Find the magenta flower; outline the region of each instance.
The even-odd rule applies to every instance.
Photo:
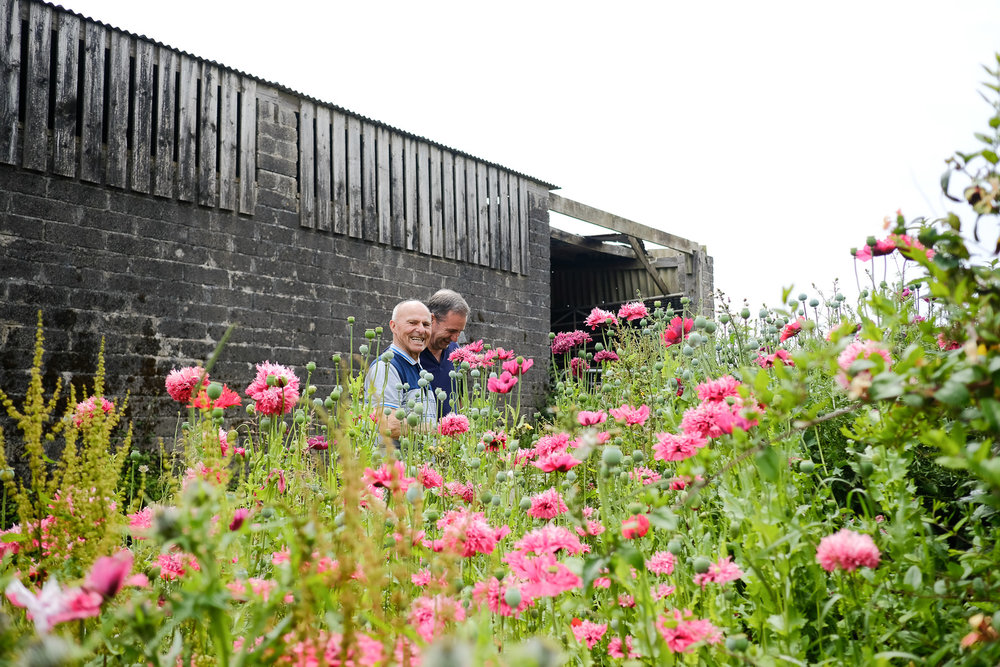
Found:
[[[535,557],[529,557],[519,551],[515,551],[508,554],[501,559],[509,564],[515,577],[521,581],[520,588],[524,596],[534,599],[544,597],[554,597],[566,591],[578,589],[582,586],[582,579],[571,571],[565,564],[558,562],[553,555],[542,555]]]
[[[575,377],[582,377],[590,367],[589,363],[584,359],[580,357],[574,357],[570,362],[571,374]]]
[[[481,512],[475,512],[465,508],[447,512],[437,523],[437,527],[442,530],[442,543],[444,548],[465,558],[471,557],[478,553],[487,554],[492,553],[497,542],[498,531],[491,527]]]
[[[624,659],[624,658],[635,659],[640,658],[641,654],[633,650],[633,640],[631,636],[626,636],[624,641],[619,637],[613,637],[609,640],[608,649],[608,655],[613,658]]]
[[[555,452],[544,457],[532,464],[544,472],[551,472],[556,471],[565,472],[582,463],[582,462],[566,452]]]
[[[681,423],[681,428],[687,434],[695,434],[703,438],[716,438],[726,434],[731,434],[736,422],[734,411],[735,405],[730,405],[725,402],[705,402],[685,410]],[[739,411],[738,407],[735,412]]]
[[[456,481],[445,483],[444,487],[448,493],[448,495],[458,497],[468,503],[473,502],[475,495],[475,489],[471,482],[469,483],[463,483]]]
[[[241,527],[249,515],[250,513],[248,508],[237,508],[234,512],[233,518],[229,525],[230,531],[236,531]]]
[[[651,573],[669,575],[674,571],[675,563],[675,557],[670,551],[658,551],[645,561],[646,567]]]
[[[802,324],[805,320],[801,316],[794,321],[789,323],[783,327],[780,336],[780,343],[799,334],[802,328]]]
[[[197,387],[208,387],[208,375],[204,368],[191,366],[183,368],[171,370],[166,379],[165,383],[167,391],[172,399],[180,403],[187,404],[196,393]]]
[[[874,355],[883,357],[885,370],[891,369],[892,359],[888,350],[883,343],[872,340],[858,340],[848,345],[838,357],[838,364],[840,371],[836,378],[837,382],[844,388],[848,388],[852,379],[858,378],[865,382],[871,379],[871,371],[865,370],[858,373],[851,372],[851,367],[854,362],[863,359],[867,360]]]
[[[555,488],[551,488],[546,491],[537,494],[531,498],[531,506],[527,513],[533,517],[543,519],[551,519],[567,511],[568,508],[559,492]]]
[[[724,402],[728,397],[739,397],[738,387],[742,384],[731,375],[726,375],[714,380],[709,380],[696,386],[696,391],[699,399],[703,401]]]
[[[607,415],[603,410],[593,411],[586,411],[582,410],[578,412],[577,417],[578,423],[582,426],[592,426],[606,422]]]
[[[518,378],[507,371],[503,371],[498,378],[489,378],[487,382],[487,389],[491,392],[503,394],[509,393],[513,387],[517,384]]]
[[[570,530],[564,527],[550,524],[528,532],[514,545],[514,549],[527,554],[542,555],[556,555],[563,551],[571,555],[576,555],[584,552],[584,546]]]
[[[645,536],[649,529],[650,523],[647,517],[643,514],[638,514],[630,517],[622,522],[622,536],[626,539],[633,539]]]
[[[571,624],[571,629],[574,636],[578,642],[586,643],[588,649],[593,648],[596,644],[600,642],[607,630],[608,624],[597,624],[590,621],[574,618]]]
[[[365,483],[377,487],[396,489],[405,492],[408,488],[415,480],[406,476],[405,466],[402,462],[397,460],[390,463],[385,463],[377,469],[366,468],[364,472],[364,479]]]
[[[694,583],[701,586],[703,590],[708,583],[715,583],[722,584],[739,579],[744,574],[740,568],[732,562],[731,556],[726,556],[711,564],[707,572],[696,574],[694,578]]]
[[[762,368],[771,368],[777,363],[789,366],[796,366],[787,350],[779,349],[771,354],[759,354],[756,361]]]
[[[649,417],[650,413],[649,407],[643,403],[638,409],[628,404],[624,404],[619,408],[610,410],[610,415],[620,422],[623,422],[630,426],[643,425]]]
[[[617,317],[611,312],[595,307],[594,307],[588,316],[585,321],[585,325],[591,327],[592,331],[602,324],[613,324],[618,326],[619,323]]]
[[[435,470],[426,464],[425,464],[418,470],[416,479],[423,487],[428,489],[441,487],[444,483],[443,476]]]
[[[120,591],[131,570],[133,562],[132,551],[122,550],[111,556],[100,557],[94,563],[84,582],[84,589],[97,593],[104,599],[112,598]]]
[[[640,302],[631,302],[622,305],[618,312],[618,318],[630,321],[639,320],[648,317],[649,313],[644,303]]]
[[[462,434],[468,431],[470,427],[469,421],[467,417],[457,413],[453,412],[443,416],[438,425],[438,431],[441,435],[454,437]]]
[[[860,534],[845,528],[834,534],[822,538],[817,549],[816,559],[823,569],[830,573],[839,568],[846,571],[852,571],[860,567],[876,568],[880,559],[880,553],[869,534]]]
[[[75,426],[79,428],[88,423],[101,411],[106,415],[110,414],[114,409],[114,404],[103,397],[93,396],[77,404],[74,411],[73,421]]]
[[[691,610],[684,610],[683,615],[680,610],[674,610],[672,616],[659,616],[655,624],[657,630],[661,635],[672,653],[687,652],[696,644],[703,642],[707,644],[721,643],[722,639],[720,631],[709,620],[694,619]]]
[[[687,318],[675,317],[669,323],[663,334],[663,342],[668,347],[679,343],[686,339],[693,327],[693,319]]]
[[[551,345],[551,350],[553,354],[562,354],[567,352],[576,346],[593,341],[590,336],[586,332],[579,330],[569,332],[561,332],[556,335]]]
[[[307,450],[324,451],[329,448],[329,443],[326,437],[322,435],[317,435],[307,439]]]
[[[594,356],[594,361],[597,363],[608,363],[620,360],[619,359],[618,355],[613,351],[605,349],[597,352]]]
[[[299,379],[289,368],[266,361],[261,364],[257,364],[257,375],[255,379],[246,389],[246,395],[255,402],[256,411],[261,414],[271,416],[279,415],[291,412],[299,398]],[[269,376],[274,378],[269,385],[268,381]]]
[[[496,431],[488,430],[483,433],[481,441],[484,446],[484,450],[496,452],[505,449],[507,444],[507,434],[502,430]]]
[[[523,375],[525,373],[535,364],[533,359],[522,359],[520,364],[517,359],[505,361],[502,365],[502,370],[507,372],[515,376]]]

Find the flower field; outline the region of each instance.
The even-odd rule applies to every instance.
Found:
[[[332,357],[341,384],[320,388],[309,383],[315,364],[299,369],[261,360],[253,377],[214,377],[210,366],[175,368],[163,382],[179,413],[176,439],[154,452],[132,449],[125,397],[117,396],[99,358],[96,385],[87,397],[43,387],[44,327],[40,316],[31,387],[21,405],[0,394],[24,444],[25,476],[3,461],[0,660],[14,664],[233,665],[806,665],[994,665],[1000,662],[1000,515],[1000,277],[994,259],[973,261],[956,219],[907,221],[901,214],[888,221],[885,239],[868,239],[853,255],[870,284],[853,303],[839,292],[785,293],[780,307],[754,312],[721,296],[712,318],[636,301],[613,312],[594,308],[583,330],[553,334],[549,364],[478,340],[455,353],[458,410],[429,431],[415,430],[398,445],[379,436],[363,387],[366,366],[384,354],[378,329],[356,332],[350,317],[351,353]],[[969,180],[962,198],[995,227],[1000,185],[995,169],[997,135],[991,148],[954,158],[949,173]],[[543,413],[528,416],[521,405],[521,376],[551,368],[551,395]],[[422,420],[412,405],[396,415],[414,427]],[[58,442],[58,461],[45,455]]]

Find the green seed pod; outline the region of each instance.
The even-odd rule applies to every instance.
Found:
[[[623,484],[627,484],[629,480],[628,472],[624,471],[620,471],[618,474],[619,483]]]
[[[859,470],[860,474],[864,477],[869,477],[874,471],[874,466],[872,462],[866,459],[862,459],[859,463]]]
[[[436,522],[440,516],[439,512],[435,509],[428,509],[423,512],[423,517],[426,522]]]
[[[498,494],[493,494],[490,503],[493,506],[499,506],[501,502],[501,496]]]
[[[303,424],[306,420],[306,416],[304,411],[300,409],[295,411],[294,420],[296,424]]]
[[[340,527],[344,525],[345,520],[345,516],[343,512],[339,512],[334,518],[334,522],[335,526]]]
[[[384,407],[382,412],[384,416],[390,416],[393,412],[391,407]]]
[[[422,496],[422,487],[418,484],[413,484],[408,487],[405,496],[408,502],[413,503],[417,502]]]
[[[504,602],[512,609],[517,609],[522,600],[522,594],[519,588],[511,586],[506,589],[504,596]]]
[[[683,550],[683,545],[680,540],[675,538],[669,541],[667,547],[668,552],[676,556],[680,555]]]
[[[271,427],[271,419],[268,417],[262,417],[259,423],[261,429],[266,430]]]
[[[575,471],[571,470],[569,470],[566,474],[566,480],[570,482],[575,482],[578,477]]]
[[[698,574],[702,574],[707,572],[712,562],[708,558],[702,557],[695,557],[691,562],[693,571]]]
[[[223,391],[223,387],[220,383],[212,382],[207,388],[206,392],[209,398],[214,401],[221,397]]]
[[[367,329],[364,334],[365,338],[369,340],[371,340],[375,339],[376,335],[374,329]]]
[[[645,506],[640,503],[636,502],[632,502],[627,505],[627,511],[630,515],[634,515],[641,514],[645,512]]]
[[[642,450],[637,449],[630,455],[635,462],[640,463],[644,460],[644,454]]]
[[[526,497],[522,497],[519,503],[519,508],[523,511],[527,511],[531,506],[531,501],[530,497],[524,496]]]
[[[805,459],[799,462],[799,471],[806,474],[811,474],[815,469],[815,464],[811,459]]]
[[[366,356],[368,354],[369,350],[369,346],[364,344],[363,344],[358,347],[359,352],[362,356]]]
[[[476,470],[480,468],[481,464],[481,460],[477,457],[469,458],[469,462],[468,464],[471,469]]]
[[[749,319],[751,312],[750,314],[750,309],[745,307],[741,309],[740,314],[741,318],[745,320]]]
[[[406,423],[411,427],[415,427],[419,424],[420,420],[419,415],[412,413],[406,417]]]
[[[617,465],[622,462],[623,456],[621,450],[616,446],[612,445],[605,448],[602,454],[602,460],[607,466]]]
[[[727,649],[732,652],[744,652],[748,647],[748,638],[743,634],[735,634],[737,635],[732,635],[726,638],[725,644]]]

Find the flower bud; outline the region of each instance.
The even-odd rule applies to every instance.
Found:
[[[369,350],[369,349],[368,345],[363,344],[358,347],[359,352],[362,356],[366,356],[368,354]]]
[[[512,609],[517,609],[522,601],[522,594],[519,588],[515,586],[509,586],[504,593],[504,602]]]

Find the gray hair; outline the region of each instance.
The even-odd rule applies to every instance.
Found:
[[[426,305],[436,320],[440,321],[447,317],[449,313],[453,312],[463,316],[467,317],[470,311],[470,307],[464,298],[458,293],[449,289],[440,289],[427,301]]]

